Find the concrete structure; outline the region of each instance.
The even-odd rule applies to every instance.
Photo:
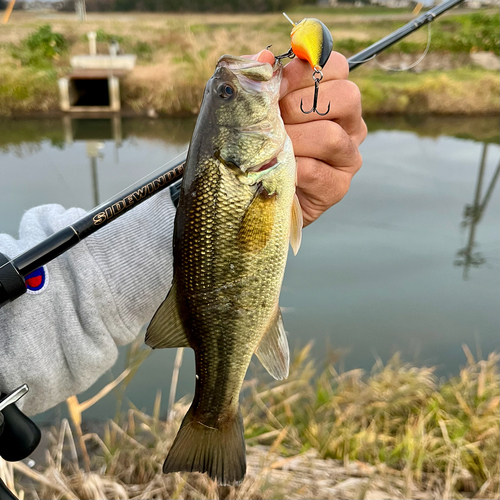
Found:
[[[417,3],[417,0],[370,0],[371,5],[379,5],[384,6],[388,8],[406,8],[412,6]]]
[[[115,55],[99,55],[80,55],[74,56],[70,59],[70,63],[73,69],[84,70],[88,69],[92,70],[97,69],[130,71],[135,67],[136,55],[131,54]]]
[[[132,54],[118,54],[119,45],[115,43],[111,44],[109,48],[110,55],[101,55],[97,53],[95,32],[90,32],[88,34],[90,55],[79,55],[72,57],[70,61],[73,71],[59,80],[60,106],[62,111],[69,112],[83,112],[94,113],[119,112],[121,108],[119,79],[135,67],[136,56]]]

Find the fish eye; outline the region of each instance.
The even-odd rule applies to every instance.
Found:
[[[229,99],[233,97],[234,93],[234,88],[230,85],[226,83],[223,83],[219,85],[218,90],[218,94],[221,98],[225,99]]]

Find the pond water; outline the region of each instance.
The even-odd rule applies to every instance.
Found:
[[[403,359],[421,365],[436,365],[438,375],[456,374],[465,361],[462,343],[483,357],[499,347],[500,316],[499,237],[500,196],[498,184],[500,152],[497,118],[416,119],[388,118],[368,121],[370,133],[362,147],[364,163],[345,199],[304,230],[302,246],[297,258],[290,254],[280,301],[292,351],[314,341],[312,352],[320,367],[340,352],[339,369],[362,368],[369,371],[378,359],[386,361],[399,350]],[[46,202],[90,209],[185,151],[194,125],[194,120],[148,120],[144,119],[82,120],[0,120],[0,231],[15,235],[24,210]],[[125,397],[136,406],[151,412],[158,388],[163,392],[162,412],[166,410],[175,350],[157,350],[148,357],[125,390]],[[194,392],[194,365],[192,352],[186,349],[176,396]],[[83,414],[87,418],[99,419],[113,416],[118,400],[113,392]],[[90,397],[122,371],[128,351],[124,346],[116,366],[78,399]],[[64,404],[42,415],[37,420],[52,420],[65,413]]]

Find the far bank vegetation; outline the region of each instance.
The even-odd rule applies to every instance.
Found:
[[[289,46],[290,25],[280,14],[180,13],[89,13],[87,22],[78,22],[74,13],[57,13],[49,21],[35,14],[16,11],[0,32],[0,115],[58,111],[57,78],[68,72],[70,55],[88,53],[87,31],[97,31],[98,52],[107,54],[109,41],[116,39],[125,53],[136,53],[138,60],[136,68],[122,83],[122,98],[124,109],[134,113],[154,113],[172,116],[197,115],[205,82],[211,76],[216,61],[223,53],[244,54],[256,53],[269,44],[277,52],[285,52]],[[398,69],[418,59],[426,47],[427,33],[425,27],[390,49],[375,62],[371,62],[353,72],[352,78],[361,88],[365,114],[397,113],[426,114],[489,114],[499,112],[499,87],[497,71],[477,66],[477,54],[488,54],[495,59],[499,52],[499,14],[493,11],[468,12],[462,11],[442,17],[434,23],[431,47],[426,59],[411,72],[387,72],[387,67]],[[412,17],[386,9],[371,15],[363,14],[364,9],[320,9],[310,6],[289,11],[292,18],[298,20],[306,15],[320,17],[330,29],[334,38],[334,48],[348,57],[399,27]]]

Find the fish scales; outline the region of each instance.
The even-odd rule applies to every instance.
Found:
[[[146,342],[153,347],[191,347],[195,352],[196,386],[194,399],[164,464],[164,471],[203,471],[223,485],[242,481],[246,470],[242,419],[239,409],[239,393],[252,356],[256,354],[273,376],[283,378],[288,372],[288,348],[278,303],[291,234],[301,222],[295,195],[296,166],[292,146],[280,117],[278,104],[281,64],[271,65],[232,56],[223,56],[207,86],[186,162],[174,232],[174,278],[171,291],[148,327]]]
[[[240,222],[254,194],[247,186],[238,185],[232,173],[225,172],[225,168],[220,162],[214,161],[207,168],[208,173],[193,186],[196,192],[189,210],[187,237],[180,240],[174,257],[181,260],[178,287],[186,292],[185,314],[189,332],[197,332],[190,340],[196,352],[196,372],[198,376],[197,386],[204,388],[196,399],[196,408],[203,415],[205,425],[215,426],[208,416],[217,417],[231,408],[237,411],[238,396],[243,378],[254,350],[267,327],[272,313],[276,308],[279,290],[274,284],[281,281],[283,275],[289,235],[285,224],[278,227],[265,249],[257,255],[240,252],[238,241]],[[207,224],[208,219],[214,223]]]

